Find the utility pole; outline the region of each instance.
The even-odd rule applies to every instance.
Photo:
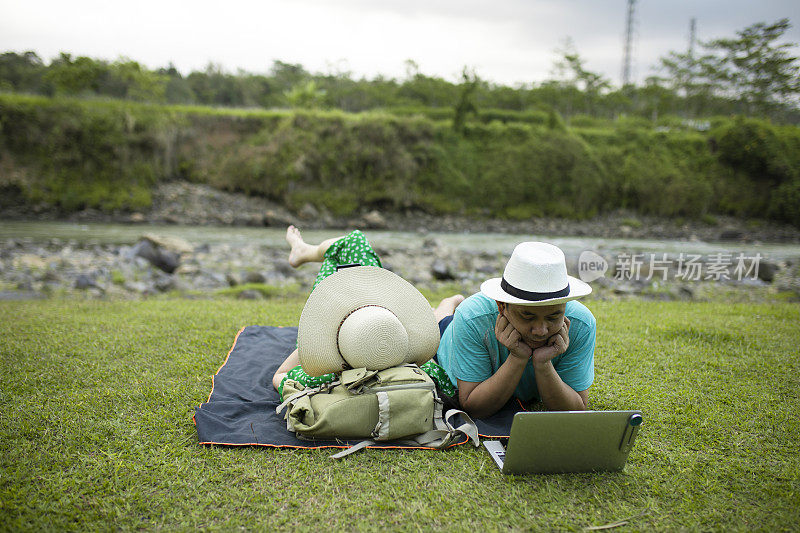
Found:
[[[622,81],[623,87],[629,85],[631,82],[631,77],[632,49],[634,29],[634,16],[636,0],[628,0],[626,30],[624,52],[622,74]]]

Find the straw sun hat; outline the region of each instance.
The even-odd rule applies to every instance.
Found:
[[[378,370],[406,363],[421,365],[426,362],[436,353],[440,337],[437,323],[429,303],[411,284],[395,274],[382,268],[369,266],[357,266],[343,269],[325,278],[313,291],[307,301],[301,315],[298,328],[298,353],[302,369],[313,377],[350,368],[364,368]]]
[[[592,290],[588,284],[567,274],[565,257],[561,249],[551,244],[540,242],[523,242],[516,246],[505,268],[502,278],[489,279],[481,285],[481,293],[499,302],[531,306],[551,305],[561,303],[588,295]]]

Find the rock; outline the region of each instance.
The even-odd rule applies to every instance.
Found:
[[[147,292],[147,285],[143,282],[131,281],[127,281],[123,284],[123,288],[131,292],[139,293],[139,294]]]
[[[131,214],[129,218],[129,222],[134,223],[144,223],[146,220],[145,216],[141,213],[135,212]]]
[[[454,280],[455,278],[449,265],[447,265],[444,261],[436,259],[431,267],[431,273],[435,279],[441,281]]]
[[[263,218],[254,214],[246,215],[241,217],[237,217],[235,220],[236,225],[242,225],[250,227],[259,227],[263,225]]]
[[[776,274],[779,270],[779,266],[774,263],[767,261],[761,261],[758,265],[758,278],[767,283],[771,283],[775,278]]]
[[[42,269],[46,267],[46,261],[37,255],[31,254],[23,254],[14,258],[13,263],[15,269]]]
[[[221,212],[219,213],[215,213],[211,215],[211,220],[215,223],[222,225],[232,225],[234,221],[234,217],[233,213],[229,212]]]
[[[197,289],[214,289],[223,288],[229,286],[229,283],[225,275],[208,269],[201,269],[200,275],[194,278],[192,286]]]
[[[281,214],[273,210],[268,210],[262,214],[262,222],[264,226],[273,227],[286,227],[294,223],[291,217]]]
[[[422,245],[424,250],[430,252],[434,252],[443,248],[444,247],[443,242],[438,239],[431,237],[429,237],[424,240]]]
[[[300,210],[298,213],[299,217],[304,220],[315,220],[319,217],[319,213],[317,209],[307,202]]]
[[[266,279],[263,273],[255,271],[250,271],[245,274],[244,279],[245,283],[265,283]]]
[[[253,289],[249,289],[242,291],[237,295],[237,299],[255,300],[259,300],[263,299],[263,295],[260,291]]]
[[[154,283],[154,288],[160,292],[167,292],[176,288],[176,281],[175,277],[170,275],[166,276],[162,275],[157,278]]]
[[[615,285],[613,289],[613,293],[624,295],[630,295],[637,294],[641,292],[641,288],[636,286],[636,285],[624,283],[620,283]]]
[[[335,221],[333,217],[329,211],[323,206],[321,209],[320,214],[319,220],[322,224],[323,227],[330,227],[335,225]]]
[[[484,264],[477,267],[476,270],[477,273],[485,275],[496,275],[502,272],[502,267],[498,268],[497,266],[486,264]]]
[[[141,240],[132,250],[133,255],[144,258],[152,265],[169,274],[173,273],[180,264],[180,259],[177,253],[162,249],[154,245],[152,241],[148,240]]]
[[[678,294],[684,299],[693,299],[695,295],[693,289],[687,286],[683,285],[681,285],[678,290]]]
[[[193,276],[197,275],[200,271],[200,267],[195,264],[181,264],[173,273],[182,275]]]
[[[381,213],[376,210],[374,210],[364,215],[361,221],[363,227],[373,229],[385,229],[388,225],[385,219]]]
[[[722,241],[741,240],[744,235],[742,231],[734,229],[729,229],[721,232],[717,238]]]
[[[180,254],[185,253],[192,253],[195,248],[183,239],[176,237],[167,237],[149,233],[142,236],[142,239],[149,241],[156,246],[163,249]]]
[[[79,274],[76,278],[73,286],[77,289],[82,290],[86,290],[91,288],[95,288],[102,289],[95,281],[92,277],[86,274]]]
[[[56,271],[52,270],[48,270],[38,279],[45,282],[57,282],[61,281],[61,277]]]
[[[297,272],[295,268],[291,266],[287,260],[274,260],[273,263],[273,267],[276,272],[282,275],[287,277],[291,277],[295,276]]]

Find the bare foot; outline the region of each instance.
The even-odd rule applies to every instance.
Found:
[[[292,225],[287,228],[286,236],[286,240],[289,244],[291,248],[289,256],[289,262],[291,266],[295,268],[309,261],[311,256],[316,252],[316,247],[308,244],[303,240],[299,229]]]

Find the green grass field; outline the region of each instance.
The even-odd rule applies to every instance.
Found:
[[[250,324],[295,325],[304,300],[278,297],[265,301],[164,299],[129,303],[60,300],[0,303],[0,352],[3,370],[0,385],[0,530],[237,530],[491,530],[576,530],[628,521],[623,530],[797,530],[800,519],[800,426],[797,393],[800,388],[800,307],[796,304],[658,303],[639,301],[586,303],[598,318],[596,377],[590,396],[594,410],[641,408],[647,421],[623,473],[507,477],[500,474],[485,451],[464,446],[444,451],[368,450],[334,463],[328,451],[198,446],[192,418],[194,407],[208,398],[212,376],[222,363],[238,329]]]

